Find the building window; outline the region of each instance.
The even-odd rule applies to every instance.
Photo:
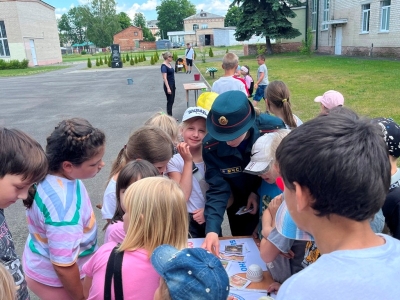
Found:
[[[134,36],[138,36],[138,32],[134,32]]]
[[[193,29],[194,31],[198,29],[199,29],[199,25],[197,24],[193,24]]]
[[[208,24],[202,24],[201,27],[201,29],[207,29],[208,28]]]
[[[322,30],[327,30],[328,28],[328,24],[324,23],[329,21],[329,0],[324,0],[323,15],[323,21]]]
[[[312,0],[312,14],[311,12],[312,20],[311,24],[312,28],[312,31],[315,31],[317,28],[317,1],[319,0]]]
[[[364,33],[368,33],[369,31],[370,12],[370,4],[365,4],[363,5],[362,6],[362,28],[361,32]]]
[[[8,43],[5,26],[4,21],[0,21],[0,57],[3,57],[10,56],[9,48]]]
[[[391,2],[390,0],[384,0],[386,1],[381,1],[381,14],[380,31],[389,31],[390,12],[390,8]]]

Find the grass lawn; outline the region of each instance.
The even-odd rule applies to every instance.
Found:
[[[339,91],[344,95],[346,105],[361,115],[372,117],[391,117],[400,124],[400,81],[400,62],[391,60],[315,55],[310,57],[297,54],[280,54],[267,57],[266,62],[268,69],[269,81],[282,80],[287,84],[291,92],[292,110],[302,121],[306,121],[316,116],[319,112],[319,105],[313,101],[316,96],[321,95],[326,91],[332,89]],[[198,58],[196,65],[207,81],[211,84],[224,74],[220,62],[201,63]],[[249,65],[251,75],[256,79],[258,66],[255,57],[239,57],[239,65]],[[210,75],[205,73],[207,67],[215,67],[219,69],[215,74],[215,80]],[[260,108],[265,109],[265,101],[260,101]]]
[[[0,70],[0,77],[24,76],[32,75],[40,73],[48,72],[66,68],[70,66],[39,66],[37,67],[30,67],[26,69],[16,69],[4,70]]]

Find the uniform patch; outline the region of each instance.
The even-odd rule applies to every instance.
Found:
[[[242,170],[241,166],[237,166],[237,167],[228,168],[224,169],[220,169],[221,173],[226,174],[241,173],[242,171]]]

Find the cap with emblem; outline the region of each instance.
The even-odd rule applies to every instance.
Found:
[[[229,91],[221,94],[215,99],[207,118],[207,131],[213,138],[219,141],[231,141],[237,138],[249,130],[253,125],[255,121],[255,113],[254,108],[243,92],[239,91]]]
[[[200,117],[206,119],[209,111],[201,107],[190,107],[188,108],[187,108],[182,118],[182,122],[184,122],[188,120],[196,117]]]
[[[158,273],[165,281],[167,285],[171,299],[178,300],[190,299],[203,300],[227,299],[229,292],[229,278],[224,268],[218,258],[209,252],[201,248],[187,248],[180,251],[169,245],[161,245],[155,249],[151,257],[151,261],[155,269]]]

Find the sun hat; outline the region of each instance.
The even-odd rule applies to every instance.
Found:
[[[219,141],[232,141],[248,131],[253,125],[256,118],[254,108],[253,106],[245,94],[241,91],[234,90],[225,92],[219,95],[215,100],[207,117],[207,122],[206,124],[208,133],[215,139]]]
[[[197,106],[201,107],[209,111],[210,111],[213,103],[218,96],[218,94],[214,92],[203,92],[199,97],[197,100]]]
[[[326,92],[321,96],[319,96],[314,99],[314,102],[319,102],[323,104],[326,108],[331,109],[338,106],[343,106],[344,104],[344,99],[343,95],[339,92],[332,90],[330,90]]]
[[[183,115],[182,122],[183,122],[196,117],[201,117],[205,119],[207,119],[208,112],[209,111],[201,107],[190,107],[188,108],[187,108]]]
[[[249,173],[255,175],[259,175],[267,172],[269,167],[273,160],[273,156],[270,149],[271,149],[272,141],[276,135],[272,132],[264,135],[258,138],[254,144],[252,148],[251,155],[250,159],[251,159],[249,163],[244,170],[245,173]]]
[[[247,68],[244,66],[242,66],[241,69],[241,71],[245,71],[243,72],[248,73],[248,68]]]
[[[161,245],[155,249],[151,257],[151,261],[153,266],[158,273],[165,281],[168,287],[169,293],[172,299],[177,300],[184,300],[189,299],[200,300],[207,299],[211,300],[220,299],[227,299],[229,292],[229,278],[224,268],[218,258],[209,252],[201,248],[187,248],[180,251],[174,247],[169,245]]]
[[[384,135],[384,138],[390,155],[396,158],[400,157],[400,127],[393,119],[389,118],[377,118],[373,120],[378,123],[380,126]]]

